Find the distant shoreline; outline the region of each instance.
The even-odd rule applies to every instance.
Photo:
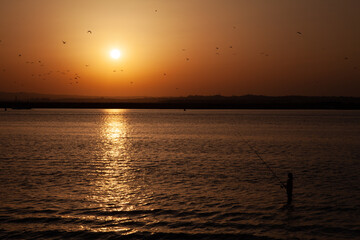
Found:
[[[57,102],[47,103],[11,102],[0,102],[0,108],[14,109],[32,109],[36,108],[41,109],[57,109],[55,108],[64,109],[70,108],[73,109],[186,109],[255,109],[317,109],[352,110],[360,110],[360,106],[352,104],[279,104],[275,105],[256,103],[258,104],[236,104],[232,105],[216,104],[210,104],[212,105],[194,103],[182,104],[154,103],[74,103],[70,102],[66,103]]]
[[[318,97],[296,96],[280,96],[276,97],[256,95],[234,96],[229,97],[220,95],[210,96],[167,97],[153,98],[148,97],[128,99],[104,98],[56,98],[51,96],[47,98],[21,97],[18,95],[14,98],[0,99],[0,108],[19,109],[44,108],[60,108],[109,109],[345,109],[352,110],[360,109],[360,97]]]

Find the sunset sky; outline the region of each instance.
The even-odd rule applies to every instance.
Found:
[[[0,92],[27,92],[97,96],[146,96],[231,95],[258,94],[275,96],[288,95],[337,96],[360,96],[360,0],[168,0],[0,0]],[[120,52],[119,58],[113,58],[110,53],[114,48]]]

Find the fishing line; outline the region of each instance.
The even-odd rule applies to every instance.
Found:
[[[243,140],[256,155],[262,162],[270,171],[273,175],[280,183],[283,188],[286,189],[286,186],[284,184],[276,174],[270,167],[266,162],[261,156],[255,148],[251,146],[247,140],[240,134],[240,135]]]

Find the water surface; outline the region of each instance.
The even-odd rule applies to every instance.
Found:
[[[35,109],[0,112],[0,238],[30,239],[41,238],[104,239],[108,238],[135,239],[353,239],[360,236],[360,176],[360,111],[287,110],[74,110]],[[292,206],[286,206],[286,194],[277,180],[257,156],[253,147],[284,182],[289,171],[294,173],[294,201]]]

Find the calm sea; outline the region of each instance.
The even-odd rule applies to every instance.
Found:
[[[74,110],[10,110],[0,112],[0,239],[223,239],[354,239],[360,237],[360,111],[289,110]],[[289,171],[294,174],[294,200],[291,206],[286,205],[286,193],[272,173],[259,158],[256,153],[263,158],[280,179],[285,182]]]

